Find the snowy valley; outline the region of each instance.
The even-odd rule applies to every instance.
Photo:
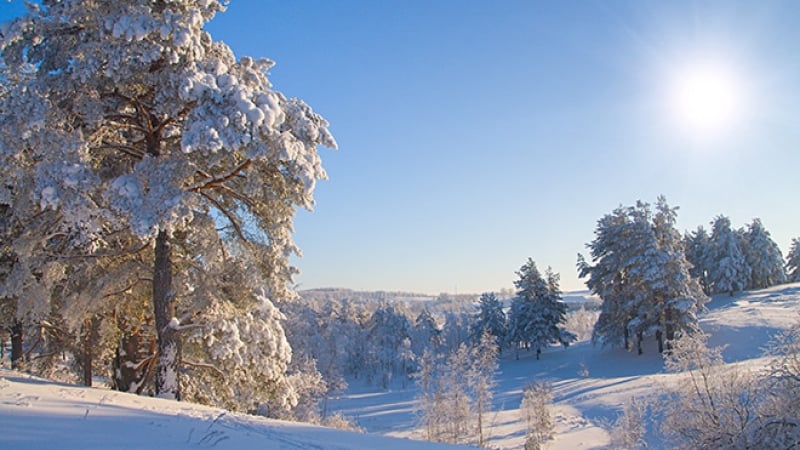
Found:
[[[421,439],[423,432],[419,429],[414,403],[419,391],[411,384],[404,389],[398,379],[387,389],[355,383],[328,404],[329,411],[340,411],[365,430],[366,435],[233,413],[219,409],[182,402],[167,401],[111,391],[101,388],[85,388],[52,382],[3,369],[0,376],[0,446],[5,449],[43,448],[56,445],[60,448],[193,448],[244,449],[251,448],[382,449],[449,448],[443,444],[386,437]],[[546,350],[538,362],[532,353],[523,353],[518,361],[507,351],[501,357],[488,432],[487,448],[512,449],[522,448],[526,429],[519,410],[523,388],[532,381],[549,381],[553,388],[552,414],[555,424],[555,438],[546,445],[550,449],[610,449],[612,428],[630,398],[645,399],[657,398],[665,387],[675,383],[683,374],[668,374],[654,344],[649,342],[643,355],[618,349],[599,348],[584,340],[567,348],[553,347]],[[708,312],[700,317],[701,328],[709,335],[709,346],[725,345],[724,362],[758,371],[767,367],[770,359],[763,354],[776,336],[800,322],[800,284],[795,283],[733,295],[716,295],[708,305]],[[648,448],[661,448],[658,424],[648,423],[646,428]]]

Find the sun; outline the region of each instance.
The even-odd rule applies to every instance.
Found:
[[[676,73],[673,78],[670,94],[670,100],[676,121],[688,132],[699,137],[712,137],[722,134],[734,127],[742,113],[743,93],[741,84],[738,80],[734,71],[723,66],[708,64],[696,64],[684,68]]]

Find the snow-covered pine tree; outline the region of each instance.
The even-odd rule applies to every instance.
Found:
[[[751,270],[747,263],[737,234],[731,227],[731,223],[728,217],[721,215],[712,221],[711,250],[709,257],[709,283],[713,293],[728,293],[732,296],[736,292],[745,289],[750,282]]]
[[[463,344],[468,344],[469,340],[470,324],[474,313],[463,311],[452,310],[446,312],[444,318],[444,323],[441,334],[442,343],[445,353],[450,353],[457,350]]]
[[[479,311],[471,325],[471,331],[472,341],[477,344],[481,341],[485,329],[500,342],[505,342],[507,325],[506,322],[506,317],[502,304],[494,293],[483,293],[479,300]]]
[[[788,281],[795,282],[800,282],[800,238],[793,238],[791,245],[790,250],[787,256],[786,269]]]
[[[414,323],[412,339],[412,349],[417,357],[421,357],[426,350],[433,352],[437,352],[442,344],[441,330],[438,325],[435,319],[428,308],[424,307],[417,316]]]
[[[157,395],[179,398],[180,327],[175,298],[186,298],[183,285],[173,282],[176,235],[184,231],[203,238],[215,234],[219,224],[231,231],[218,239],[248,242],[262,235],[269,298],[289,297],[288,283],[294,271],[287,256],[296,251],[291,235],[294,206],[312,207],[315,181],[324,177],[316,145],[336,146],[325,121],[300,100],[288,99],[272,88],[267,76],[272,61],[247,57],[237,60],[226,44],[215,42],[202,26],[224,8],[222,1],[206,0],[99,2],[46,0],[31,7],[31,13],[3,26],[0,53],[5,64],[4,91],[0,108],[0,169],[7,186],[2,201],[15,211],[44,212],[57,219],[50,232],[63,236],[73,253],[88,254],[107,247],[110,234],[127,231],[153,248],[152,297],[158,343]],[[204,229],[196,230],[195,216],[214,217],[202,222]],[[32,208],[18,206],[29,201]]]
[[[664,338],[669,342],[675,339],[677,334],[690,334],[697,331],[697,313],[703,310],[703,306],[708,299],[697,279],[692,277],[690,271],[691,265],[685,257],[683,242],[676,226],[677,208],[672,208],[668,205],[664,196],[659,196],[652,224],[658,256],[650,260],[652,270],[648,271],[645,282],[651,292],[650,301],[654,305],[653,312],[658,321],[651,330],[656,336],[660,353],[664,349]]]
[[[687,261],[692,265],[689,273],[700,282],[706,295],[711,293],[708,278],[710,269],[709,258],[711,251],[711,242],[710,237],[703,226],[699,226],[696,230],[690,233],[686,233],[684,237],[684,244]]]
[[[641,343],[644,335],[655,335],[662,351],[664,338],[671,340],[678,331],[693,332],[696,328],[696,313],[707,299],[698,283],[689,273],[690,265],[684,256],[684,245],[675,227],[676,209],[670,207],[662,195],[658,200],[656,213],[652,215],[649,205],[640,201],[635,207],[619,208],[599,221],[595,239],[589,246],[595,265],[590,265],[579,254],[578,267],[581,278],[588,276],[587,286],[603,300],[602,310],[595,329],[595,338],[612,343],[623,342],[628,349],[631,335],[636,339],[638,353],[642,352]]]
[[[535,350],[538,360],[543,349],[553,343],[559,343],[566,347],[577,338],[573,334],[565,330],[563,326],[566,322],[566,306],[561,299],[561,294],[558,284],[558,276],[548,269],[545,280],[530,257],[517,273],[519,279],[514,282],[518,290],[517,296],[512,304],[510,323],[510,338],[518,341],[511,343],[518,347],[522,342]]]
[[[370,353],[373,366],[373,373],[378,377],[383,388],[388,388],[394,374],[399,374],[404,364],[403,355],[404,342],[409,339],[408,346],[410,351],[410,334],[411,328],[406,316],[396,309],[394,305],[385,303],[374,311],[367,336],[370,344]]]
[[[760,219],[756,218],[747,228],[743,235],[746,244],[744,251],[746,261],[751,270],[749,289],[758,289],[768,287],[786,282],[786,274],[784,270],[785,263],[781,252],[777,244],[771,239],[770,234],[763,225]]]
[[[626,306],[629,296],[627,292],[629,286],[625,263],[626,254],[623,244],[629,240],[630,229],[629,224],[628,209],[621,206],[599,219],[595,231],[595,239],[587,245],[590,257],[594,265],[590,265],[582,255],[578,254],[577,268],[581,278],[587,278],[586,284],[588,288],[602,299],[601,310],[593,335],[593,340],[612,345],[622,345],[626,350],[630,348],[629,332],[627,325],[631,317],[631,311]]]

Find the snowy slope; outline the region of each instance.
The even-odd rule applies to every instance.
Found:
[[[152,448],[186,449],[205,448],[230,449],[419,449],[456,448],[426,442],[380,436],[375,434],[356,434],[309,425],[278,421],[227,412],[214,408],[50,382],[14,372],[0,370],[0,449],[57,448],[63,449]],[[518,412],[523,388],[533,380],[548,380],[553,384],[555,401],[554,412],[557,436],[548,449],[602,449],[608,446],[610,429],[623,404],[633,396],[644,397],[655,393],[675,376],[663,373],[663,363],[652,342],[648,342],[642,357],[620,350],[595,348],[588,342],[581,342],[567,349],[553,348],[544,353],[540,362],[525,354],[517,361],[512,354],[503,354],[489,433],[489,447],[505,449],[521,449],[525,431]],[[708,305],[709,311],[701,317],[701,327],[710,334],[711,345],[727,345],[724,355],[727,362],[760,365],[767,361],[761,354],[773,336],[800,320],[800,283],[730,296],[716,296]],[[328,405],[330,411],[340,410],[370,432],[399,437],[421,438],[414,413],[415,388],[385,390],[355,385]],[[659,448],[651,435],[650,448]]]
[[[663,361],[652,342],[647,341],[642,356],[617,349],[594,348],[589,342],[581,342],[566,349],[555,347],[544,353],[539,362],[531,355],[524,355],[518,360],[507,353],[502,357],[491,422],[489,446],[493,448],[517,449],[523,446],[525,429],[519,415],[522,390],[533,380],[546,380],[552,383],[555,403],[553,412],[556,422],[557,437],[549,446],[550,450],[589,448],[601,449],[608,446],[610,438],[608,431],[621,411],[622,405],[633,397],[642,398],[656,394],[676,376],[663,372]],[[710,336],[710,346],[727,345],[724,355],[726,362],[763,366],[768,360],[762,356],[763,350],[774,336],[800,321],[800,284],[790,284],[762,290],[743,293],[731,297],[727,295],[715,296],[708,305],[708,312],[701,316],[701,326]],[[415,426],[413,402],[416,392],[413,388],[382,391],[372,387],[356,386],[331,404],[332,410],[340,410],[368,431],[395,436],[421,438],[422,434]],[[650,435],[651,448],[658,448],[657,436]]]
[[[270,420],[263,418],[226,412],[219,409],[192,404],[137,396],[103,389],[87,388],[51,382],[7,370],[0,370],[0,450],[57,448],[62,450],[79,449],[189,449],[208,448],[245,450],[249,449],[386,450],[403,449],[446,449],[455,447],[374,435],[353,433],[303,424]]]

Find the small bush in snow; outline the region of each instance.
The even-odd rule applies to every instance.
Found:
[[[763,394],[756,375],[744,367],[736,365],[726,365],[723,360],[720,347],[707,348],[707,335],[700,333],[690,336],[684,336],[676,340],[670,353],[665,356],[665,365],[669,371],[684,374],[675,387],[670,387],[666,399],[662,400],[663,410],[662,430],[666,437],[676,448],[695,449],[728,448],[751,448],[747,441],[748,429],[759,421],[759,400]]]

